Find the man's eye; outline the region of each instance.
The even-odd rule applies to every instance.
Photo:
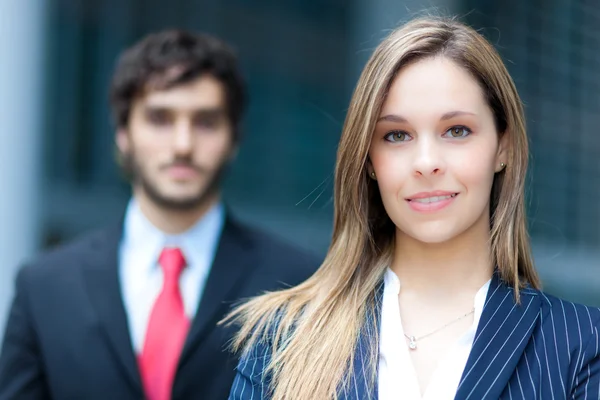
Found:
[[[160,110],[156,110],[154,111],[150,111],[146,113],[146,117],[148,121],[152,124],[157,125],[166,125],[170,123],[172,119],[170,114],[168,112]]]

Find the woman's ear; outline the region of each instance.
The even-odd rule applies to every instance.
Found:
[[[497,173],[503,170],[507,166],[508,162],[508,150],[509,142],[508,137],[510,133],[506,131],[501,135],[495,161],[495,172]]]
[[[370,158],[367,158],[366,165],[367,172],[370,178],[374,180],[376,180],[376,174],[374,170],[373,166],[370,160]]]

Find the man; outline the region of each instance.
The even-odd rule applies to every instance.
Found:
[[[312,256],[235,221],[221,201],[220,186],[223,173],[236,154],[240,138],[240,121],[244,105],[244,88],[233,52],[222,42],[212,37],[170,30],[148,37],[122,54],[112,82],[111,101],[117,125],[116,140],[120,162],[132,181],[133,196],[122,221],[116,226],[92,234],[43,255],[17,273],[15,298],[9,315],[0,360],[0,399],[227,399],[237,362],[225,349],[234,329],[216,325],[235,300],[304,281],[319,264]]]

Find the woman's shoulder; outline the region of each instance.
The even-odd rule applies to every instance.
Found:
[[[553,295],[535,289],[531,294],[537,294],[542,299],[542,308],[540,316],[542,328],[552,332],[554,342],[563,340],[572,347],[590,346],[598,347],[600,327],[600,308],[581,304],[569,301]]]
[[[267,371],[272,353],[272,341],[263,337],[260,337],[245,348],[240,357],[236,369],[236,376],[232,384],[229,399],[245,399],[249,398],[266,399],[270,397],[268,394],[270,389],[271,381],[271,374]]]
[[[570,301],[564,299],[536,289],[537,294],[542,298],[543,302],[548,308],[552,316],[559,316],[565,318],[571,317],[582,318],[588,321],[590,326],[599,326],[600,322],[600,308],[586,305]]]
[[[238,351],[241,358],[254,362],[261,361],[266,365],[270,359],[275,349],[280,348],[282,344],[289,335],[294,326],[285,320],[286,315],[285,310],[281,308],[277,308],[263,316],[251,324],[251,328],[248,327],[248,333],[244,335],[244,340],[239,342]]]

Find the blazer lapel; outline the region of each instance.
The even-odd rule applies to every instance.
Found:
[[[99,319],[114,357],[118,360],[117,366],[123,370],[131,385],[142,395],[141,379],[131,342],[126,313],[122,300],[121,290],[118,275],[118,252],[119,242],[122,235],[122,226],[120,224],[102,233],[93,241],[91,253],[86,256],[86,264],[84,270],[84,278],[88,293]]]
[[[184,363],[198,343],[209,332],[216,327],[216,323],[221,319],[223,306],[237,298],[236,294],[244,282],[244,278],[250,274],[256,264],[250,240],[245,235],[244,230],[227,216],[213,264],[195,317],[192,323],[180,360],[180,365]]]
[[[383,299],[384,284],[382,282],[376,290],[375,295],[373,312],[369,313],[366,318],[365,323],[360,332],[354,356],[353,370],[349,377],[348,384],[342,388],[339,398],[341,400],[353,400],[374,399],[378,398],[377,382],[378,376],[378,362],[375,366],[375,372],[369,367],[372,359],[378,359],[379,351],[379,345],[378,340],[380,327],[381,313],[381,306]],[[375,357],[373,357],[373,352],[376,352]]]
[[[512,375],[528,341],[539,316],[541,301],[537,291],[526,287],[521,292],[521,303],[517,305],[514,298],[514,291],[500,280],[495,273],[489,287],[488,295],[478,327],[470,354],[457,391],[456,400],[471,400],[498,399]]]

